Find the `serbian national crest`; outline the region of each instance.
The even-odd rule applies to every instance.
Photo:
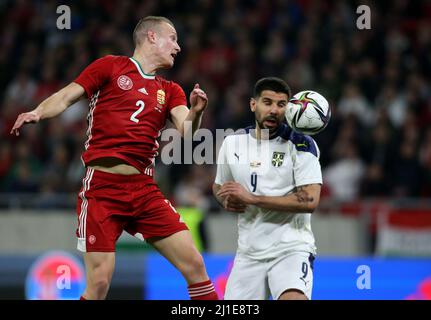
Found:
[[[117,79],[117,83],[120,88],[124,90],[129,90],[133,87],[133,83],[131,79],[128,76],[122,75]]]
[[[280,167],[283,163],[285,153],[283,152],[273,152],[272,161],[272,165],[276,167]]]

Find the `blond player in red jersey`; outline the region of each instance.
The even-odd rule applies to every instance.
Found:
[[[194,132],[199,128],[203,112],[209,102],[205,93],[197,83],[190,95],[190,109],[188,109],[186,96],[179,85],[154,74],[160,69],[171,68],[180,49],[175,28],[171,21],[163,17],[150,16],[140,20],[133,33],[135,48],[133,57],[117,56],[105,56],[93,62],[70,84],[48,98],[32,111],[19,115],[10,133],[19,135],[19,129],[25,124],[38,122],[43,119],[57,116],[78,100],[88,98],[90,102],[88,121],[87,139],[82,157],[86,167],[86,172],[77,202],[78,227],[76,231],[79,250],[83,252],[87,277],[87,285],[81,299],[105,299],[108,292],[115,264],[115,243],[124,230],[142,240],[149,242],[181,272],[187,282],[191,299],[217,299],[214,287],[207,274],[202,257],[195,247],[189,231],[174,208],[159,190],[153,179],[153,169],[158,147],[157,139],[168,118],[184,136],[186,130]],[[187,121],[192,125],[185,125]]]

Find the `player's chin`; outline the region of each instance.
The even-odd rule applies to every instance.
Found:
[[[169,69],[173,67],[174,65],[174,61],[167,61],[159,67],[161,68],[159,69]]]
[[[264,129],[267,129],[269,132],[271,134],[277,131],[279,127],[279,125],[264,125]]]
[[[174,66],[175,62],[174,58],[172,57],[167,61],[166,66],[167,64],[166,68],[172,68]]]

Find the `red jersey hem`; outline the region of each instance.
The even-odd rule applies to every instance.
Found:
[[[84,252],[116,252],[116,249],[110,248],[86,248],[86,251]]]
[[[90,162],[97,159],[107,157],[111,157],[118,158],[125,161],[125,162],[134,167],[142,173],[151,176],[153,176],[154,172],[153,166],[149,162],[147,165],[143,162],[136,160],[134,160],[120,153],[112,152],[99,152],[92,150],[92,154],[90,155],[83,155],[82,158],[83,159],[86,166],[88,166],[89,162]]]

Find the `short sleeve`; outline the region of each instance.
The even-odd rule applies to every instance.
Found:
[[[168,104],[168,109],[171,110],[176,107],[182,105],[188,106],[187,105],[187,101],[186,96],[183,90],[177,83],[173,82],[172,83],[170,88],[170,92]]]
[[[108,82],[111,76],[114,57],[115,56],[109,55],[96,60],[85,68],[77,78],[73,82],[77,83],[83,87],[88,97],[90,97],[96,92],[105,84]]]
[[[226,182],[234,180],[229,166],[228,161],[226,154],[227,154],[226,149],[227,147],[226,138],[223,142],[221,147],[219,151],[217,163],[217,171],[215,181],[216,184],[222,185]]]
[[[293,168],[294,171],[295,185],[298,186],[310,184],[322,184],[322,174],[319,159],[320,152],[316,143],[312,138],[309,138],[305,141],[310,144],[307,148],[297,147],[295,145],[295,154]]]

